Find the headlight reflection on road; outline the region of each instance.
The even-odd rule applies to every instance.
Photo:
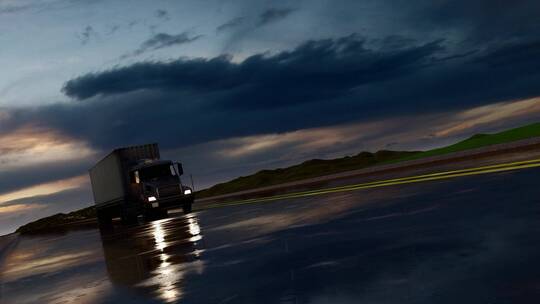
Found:
[[[185,217],[183,225],[178,223],[174,220],[168,219],[153,222],[151,231],[154,243],[154,248],[160,252],[156,254],[159,259],[159,263],[156,268],[152,271],[153,276],[141,285],[154,286],[156,294],[163,302],[177,302],[183,297],[182,282],[187,273],[193,271],[200,274],[203,270],[204,266],[202,261],[198,260],[193,261],[193,256],[198,258],[203,250],[196,249],[197,242],[202,239],[201,230],[197,218],[191,214]],[[189,243],[184,242],[187,239]]]
[[[199,226],[197,218],[194,214],[190,214],[186,216],[188,220],[188,226],[189,232],[192,236],[188,240],[193,243],[194,246],[197,246],[198,243],[203,237],[201,233],[200,224]],[[205,251],[200,249],[195,249],[194,251],[193,249],[193,254],[196,258],[200,258],[201,254],[201,253]],[[198,274],[202,273],[203,268],[201,267],[202,263],[198,262],[196,266],[196,270]]]
[[[198,223],[197,218],[192,215],[188,215],[188,225],[189,233],[193,236],[189,238],[190,243],[191,242],[196,242],[202,239],[202,235],[200,235],[200,227]]]
[[[189,218],[188,216],[189,230],[190,234],[194,235],[199,235],[200,233],[200,227],[197,220],[194,216],[190,216]]]
[[[165,224],[170,221],[169,219],[152,222],[152,234],[155,245],[155,249],[160,251],[158,256],[160,263],[153,272],[153,277],[142,285],[158,286],[156,291],[159,298],[166,302],[173,302],[178,301],[182,295],[181,285],[176,283],[180,283],[185,273],[170,261],[171,255],[163,251],[171,245],[166,240],[167,234]]]
[[[183,279],[184,273],[179,267],[168,262],[169,256],[164,253],[160,254],[161,263],[156,270],[156,276],[155,280],[158,285],[158,289],[157,291],[161,299],[167,302],[173,302],[178,300],[182,297],[182,292],[181,287],[176,285]]]
[[[153,228],[153,235],[156,245],[156,249],[163,251],[163,249],[167,247],[167,243],[165,241],[165,233],[162,226],[163,221],[157,221],[152,224]]]

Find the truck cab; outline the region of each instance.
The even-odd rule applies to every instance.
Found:
[[[131,186],[136,197],[141,203],[144,209],[148,209],[159,208],[164,209],[178,207],[177,202],[182,202],[181,206],[186,213],[191,211],[191,204],[189,204],[193,195],[191,188],[182,184],[181,177],[183,170],[181,164],[170,161],[158,160],[142,160],[136,165],[132,167],[129,173]]]

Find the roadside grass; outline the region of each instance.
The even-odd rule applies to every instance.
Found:
[[[96,217],[96,211],[94,206],[90,206],[79,210],[68,213],[69,214],[60,213],[37,220],[24,225],[19,227],[16,231],[18,233],[25,234],[45,231],[49,231],[56,228],[64,226],[71,223],[83,220],[91,219]]]
[[[200,198],[252,189],[306,179],[336,173],[348,171],[367,167],[397,159],[411,156],[420,152],[387,151],[383,150],[375,153],[363,152],[353,156],[347,156],[342,158],[326,160],[322,159],[313,159],[291,167],[260,171],[252,175],[240,177],[224,183],[218,184],[207,189],[197,192],[196,196]]]
[[[389,161],[389,163],[395,163],[409,160],[413,160],[427,157],[436,156],[488,146],[496,144],[507,143],[519,140],[540,136],[540,122],[492,134],[477,134],[467,139],[452,145],[444,147],[421,152],[413,155],[409,155],[399,159]]]

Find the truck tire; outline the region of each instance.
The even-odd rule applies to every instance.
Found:
[[[138,215],[136,211],[132,208],[122,208],[121,217],[122,223],[126,225],[130,225],[138,223]]]
[[[192,203],[194,202],[190,201],[189,202],[185,202],[182,207],[183,211],[184,214],[188,214],[192,212]]]
[[[108,227],[112,226],[112,218],[107,209],[98,209],[97,211],[96,209],[98,223],[100,227]]]

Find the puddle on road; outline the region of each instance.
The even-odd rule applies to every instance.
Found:
[[[536,260],[540,256],[538,188],[528,186],[536,175],[535,171],[518,180],[489,177],[483,177],[483,187],[462,193],[462,189],[471,189],[467,180],[451,183],[401,187],[320,196],[315,199],[301,199],[264,204],[219,208],[152,222],[133,227],[119,227],[103,233],[94,229],[69,232],[65,234],[22,238],[9,256],[0,278],[0,303],[15,303],[288,303],[435,303],[443,297],[451,302],[484,303],[503,294],[505,302],[532,303],[520,299],[538,298]]]
[[[114,284],[130,287],[149,295],[161,301],[170,302],[178,301],[183,296],[184,277],[190,273],[202,274],[205,265],[199,258],[203,251],[199,243],[204,240],[195,214],[180,218],[173,218],[161,220],[150,223],[142,229],[126,229],[120,233],[106,234],[101,235],[108,276]]]
[[[108,231],[89,230],[68,232],[63,235],[48,235],[28,237],[21,237],[20,242],[5,260],[0,279],[0,303],[87,303],[127,301],[131,303],[166,302],[175,302],[181,299],[184,293],[185,277],[191,274],[202,274],[205,265],[201,260],[203,236],[195,214],[174,218],[170,218],[143,224],[135,227],[115,227]]]

